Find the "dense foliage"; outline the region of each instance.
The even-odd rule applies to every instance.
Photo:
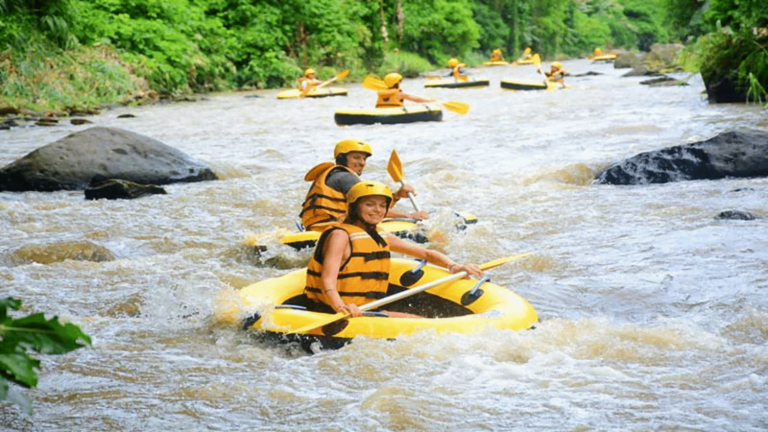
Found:
[[[91,338],[77,326],[70,323],[64,324],[60,323],[57,317],[46,319],[43,313],[37,313],[15,319],[9,314],[9,310],[19,310],[21,306],[21,301],[11,297],[0,299],[0,401],[9,400],[29,409],[29,400],[22,395],[10,393],[10,384],[13,383],[28,388],[36,387],[38,380],[37,371],[40,367],[40,361],[27,352],[31,351],[44,354],[63,354],[91,344]]]
[[[713,31],[718,19],[723,26],[765,26],[767,1],[755,0],[317,0],[49,0],[0,0],[0,77],[4,99],[12,104],[62,105],[65,98],[53,94],[37,95],[29,87],[40,86],[42,77],[30,80],[27,68],[20,68],[21,61],[33,61],[25,53],[78,51],[80,60],[94,56],[92,76],[113,75],[97,59],[107,51],[118,56],[126,73],[118,79],[119,84],[136,92],[147,86],[165,95],[236,88],[263,88],[293,85],[306,66],[318,69],[320,77],[328,77],[342,69],[350,69],[354,78],[369,73],[382,74],[405,63],[392,58],[396,48],[410,68],[430,67],[417,57],[441,67],[450,56],[465,60],[486,58],[492,49],[501,48],[508,59],[517,58],[526,46],[548,57],[586,55],[596,47],[646,50],[654,43],[674,40],[689,41]],[[66,55],[51,55],[47,69],[68,68],[58,62]],[[11,79],[16,83],[9,88],[4,84]]]

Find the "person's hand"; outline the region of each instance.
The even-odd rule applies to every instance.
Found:
[[[334,307],[337,313],[347,313],[354,317],[359,317],[363,315],[358,306],[352,303],[347,304],[343,304],[340,306]]]
[[[429,219],[429,215],[427,211],[422,210],[420,211],[408,213],[408,217],[414,219],[424,220],[425,219]]]
[[[392,196],[397,200],[409,197],[408,196],[408,193],[412,193],[415,197],[415,189],[410,185],[405,184],[401,186],[401,188]]]
[[[453,274],[463,271],[467,271],[468,275],[479,277],[483,276],[483,272],[478,265],[469,263],[471,264],[463,264],[465,265],[458,264],[454,264],[449,267],[449,272]]]

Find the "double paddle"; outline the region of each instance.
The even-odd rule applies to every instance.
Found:
[[[396,301],[409,297],[426,290],[452,281],[460,279],[469,275],[465,270],[439,279],[366,304],[358,307],[360,311],[366,311],[378,308]],[[304,333],[327,325],[349,317],[351,313],[338,313],[326,318],[321,319],[313,323],[292,331],[288,334]],[[532,254],[529,252],[501,258],[481,264],[479,267],[483,271],[500,266],[514,260],[518,260]]]
[[[370,76],[365,78],[363,82],[363,86],[368,89],[378,91],[391,89],[383,81]],[[465,103],[454,101],[449,101],[447,102],[436,102],[442,105],[447,109],[454,112],[461,114],[466,114],[469,110],[469,105]]]
[[[302,98],[306,96],[308,92],[314,89],[318,89],[323,87],[337,80],[345,78],[349,75],[349,70],[343,70],[331,79],[327,80],[316,86],[312,87],[308,86],[305,90],[301,92],[300,97]]]

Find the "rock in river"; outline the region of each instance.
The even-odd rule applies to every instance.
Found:
[[[768,176],[768,132],[760,130],[741,130],[722,133],[707,140],[690,144],[670,147],[639,154],[615,164],[598,176],[597,181],[601,183],[621,185],[660,183],[691,180],[720,179],[727,177],[761,177]]]
[[[140,184],[160,185],[181,182],[194,182],[218,179],[215,173],[201,162],[176,149],[151,138],[118,128],[104,127],[94,127],[75,133],[35,150],[0,170],[0,191],[34,191],[83,190],[94,177],[126,180]]]

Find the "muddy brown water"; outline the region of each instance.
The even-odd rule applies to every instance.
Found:
[[[471,104],[466,117],[445,110],[444,122],[389,126],[335,126],[334,109],[371,107],[376,96],[359,85],[347,85],[349,97],[277,101],[277,91],[211,95],[198,102],[116,109],[90,118],[96,125],[120,127],[158,139],[212,165],[223,181],[167,186],[168,194],[127,201],[85,201],[82,192],[0,194],[0,280],[3,294],[22,298],[27,312],[45,311],[81,325],[93,338],[93,347],[62,356],[44,356],[39,388],[27,392],[35,402],[31,417],[12,406],[0,406],[0,429],[40,431],[141,431],[188,430],[309,431],[714,430],[759,431],[767,429],[768,369],[768,218],[768,179],[731,179],[626,187],[594,185],[591,180],[611,163],[640,152],[700,140],[739,127],[768,129],[768,111],[751,105],[709,105],[697,75],[684,87],[649,88],[607,65],[580,60],[563,62],[572,73],[600,72],[604,75],[570,79],[566,91],[510,92],[499,89],[500,78],[538,79],[533,66],[478,68],[470,72],[492,79],[490,88],[462,90],[423,89],[424,80],[406,80],[403,87],[412,93]],[[364,176],[390,183],[385,168],[390,149],[396,148],[421,206],[434,211],[431,229],[441,235],[430,245],[461,261],[482,262],[522,252],[534,252],[534,258],[492,270],[492,281],[522,294],[537,310],[542,321],[533,332],[488,331],[475,335],[420,334],[391,341],[360,339],[340,350],[309,355],[295,347],[265,345],[218,319],[218,301],[252,282],[283,274],[306,263],[309,254],[280,247],[278,235],[291,231],[308,184],[301,178],[317,162],[330,160],[334,143],[345,138],[365,139],[375,149]],[[91,125],[32,127],[0,132],[0,165],[5,165],[36,148]],[[462,233],[453,231],[452,209],[473,213],[481,222]],[[763,216],[751,221],[717,220],[718,212],[736,209]],[[268,266],[253,258],[251,244],[267,245]]]

